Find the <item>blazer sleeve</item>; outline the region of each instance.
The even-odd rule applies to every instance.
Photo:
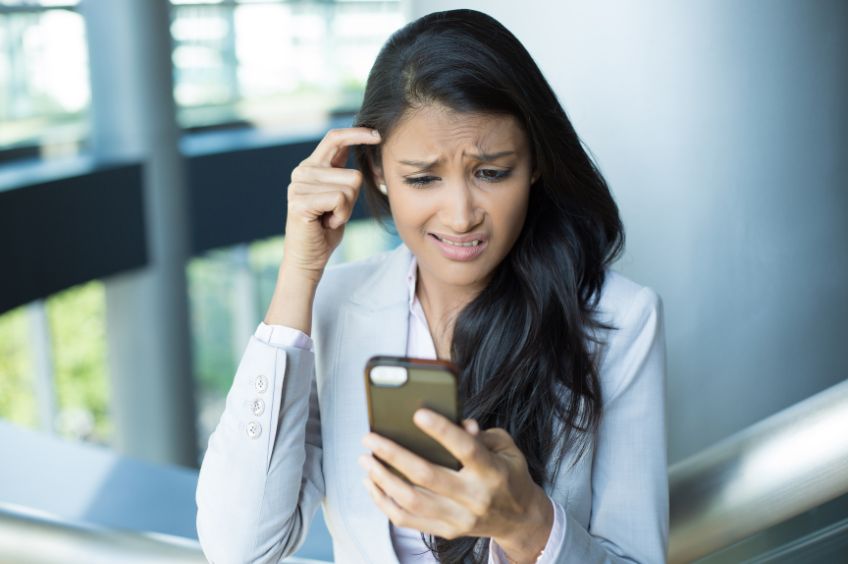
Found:
[[[224,412],[212,434],[200,469],[196,493],[198,538],[206,558],[217,564],[255,562],[276,562],[296,551],[306,538],[309,525],[324,495],[320,420],[314,370],[314,351],[291,338],[269,340],[271,326],[261,324],[250,340],[242,357],[227,397]],[[277,333],[291,337],[295,331],[290,329]]]
[[[562,540],[555,555],[545,554],[542,559],[560,564],[595,563],[661,563],[666,561],[669,517],[665,406],[666,378],[665,342],[662,300],[651,288],[643,287],[638,293],[615,334],[601,369],[602,382],[608,384],[602,392],[604,410],[595,446],[592,470],[592,510],[588,529],[570,515],[566,506]]]

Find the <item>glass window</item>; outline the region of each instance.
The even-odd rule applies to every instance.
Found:
[[[265,128],[293,130],[325,123],[329,116],[355,112],[360,104],[368,71],[385,39],[405,22],[399,1],[318,1],[286,2],[269,0],[204,2],[184,0],[173,0],[172,31],[174,42],[175,96],[180,124],[189,128],[235,123]]]
[[[0,315],[0,417],[22,426],[52,431],[65,438],[83,440],[106,445],[112,441],[112,430],[108,407],[109,385],[106,359],[105,292],[102,282],[93,281],[55,294],[44,301],[26,305]]]
[[[6,158],[26,155],[47,157],[77,153],[88,134],[87,114],[90,101],[87,53],[82,16],[74,10],[79,1],[23,1],[1,0],[0,5],[0,125],[0,150]]]

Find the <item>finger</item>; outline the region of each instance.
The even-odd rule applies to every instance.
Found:
[[[358,196],[358,191],[350,186],[346,185],[332,184],[316,184],[308,182],[297,182],[289,185],[287,197],[290,201],[292,195],[300,197],[301,200],[308,203],[311,197],[318,194],[333,194],[341,192],[350,205],[354,205]]]
[[[433,509],[433,494],[422,488],[417,487],[405,481],[371,455],[362,455],[359,460],[360,465],[366,469],[369,478],[402,509],[420,516],[431,516],[439,513]]]
[[[293,183],[327,184],[344,185],[357,188],[362,185],[363,176],[361,172],[355,169],[332,168],[302,164],[292,171],[291,179]]]
[[[399,523],[406,521],[409,517],[408,513],[405,511],[384,492],[368,477],[363,479],[363,483],[377,506],[395,525],[404,526]]]
[[[340,149],[353,145],[360,144],[377,144],[382,141],[378,133],[374,133],[376,130],[364,127],[333,129],[327,132],[311,155],[304,161],[310,164],[328,166],[341,166],[344,161],[340,164],[334,158]]]
[[[463,428],[441,415],[429,409],[421,408],[414,413],[414,421],[417,426],[442,445],[465,466],[475,466],[486,465],[488,459],[486,450],[476,438]]]
[[[386,492],[377,484],[368,477],[362,481],[377,506],[389,519],[395,526],[413,528],[426,534],[435,535],[445,538],[451,538],[456,536],[455,527],[448,522],[439,518],[421,517],[403,508]]]
[[[363,439],[363,444],[382,460],[399,471],[413,483],[434,492],[451,497],[457,492],[463,490],[455,471],[430,462],[392,441],[375,433],[368,433]]]
[[[316,221],[326,214],[333,216],[324,220],[329,227],[335,228],[347,222],[352,213],[353,205],[341,190],[312,194],[307,198],[289,201],[289,211],[301,210],[307,221]]]
[[[343,146],[338,148],[336,152],[330,160],[330,167],[336,167],[341,168],[345,166],[347,162],[349,153],[349,146]]]

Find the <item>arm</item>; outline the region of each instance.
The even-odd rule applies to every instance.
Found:
[[[224,413],[210,440],[200,473],[196,498],[198,506],[197,525],[201,545],[208,558],[217,562],[274,562],[295,551],[304,540],[310,520],[325,492],[321,464],[322,450],[313,352],[285,343],[281,345],[261,339],[262,326],[248,344],[227,397]],[[351,145],[381,143],[378,131],[360,127],[330,130],[309,157],[294,168],[288,185],[284,253],[275,291],[265,317],[265,322],[310,334],[316,289],[332,252],[341,242],[345,224],[349,221],[362,181],[361,172],[342,168]],[[256,399],[263,399],[264,409],[257,408]]]
[[[595,448],[592,475],[592,509],[588,531],[563,508],[564,517],[559,546],[550,553],[546,550],[541,561],[562,564],[593,562],[626,562],[657,563],[666,562],[669,517],[665,411],[666,367],[663,305],[659,296],[649,288],[642,288],[613,339],[614,343],[602,367],[602,380],[615,383],[607,390],[603,390],[604,410]]]
[[[275,562],[297,550],[306,536],[309,524],[324,494],[321,466],[321,438],[311,339],[294,328],[262,324],[248,344],[227,397],[225,410],[210,439],[200,472],[196,496],[198,537],[208,559],[219,564],[233,562]],[[258,376],[266,380],[257,387]]]

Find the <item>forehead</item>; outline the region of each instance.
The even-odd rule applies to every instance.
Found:
[[[428,105],[410,110],[405,114],[383,145],[384,151],[399,156],[413,156],[450,154],[463,151],[492,150],[512,150],[519,151],[525,146],[525,135],[517,119],[513,115],[459,112],[440,105]]]

